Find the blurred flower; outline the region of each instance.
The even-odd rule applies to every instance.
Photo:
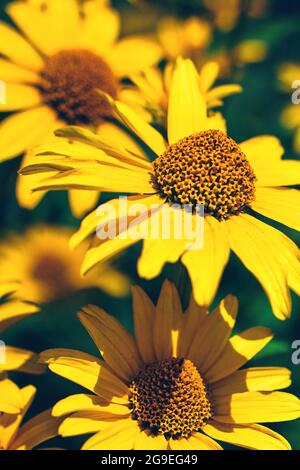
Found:
[[[174,17],[166,17],[159,21],[157,33],[159,40],[164,50],[165,55],[169,60],[174,60],[179,56],[188,57],[192,58],[201,55],[203,51],[207,48],[212,38],[212,28],[208,21],[199,17],[191,17],[186,20],[181,20]]]
[[[69,247],[69,241],[72,234],[71,229],[44,225],[30,228],[22,235],[13,235],[0,243],[0,254],[1,264],[6,277],[20,280],[19,294],[22,298],[41,303],[48,302],[62,298],[75,291],[86,288],[97,287],[111,295],[118,296],[126,295],[129,290],[129,279],[107,264],[98,267],[85,277],[80,276],[80,269],[87,247],[82,246],[72,252]]]
[[[291,102],[290,104],[285,107],[282,113],[281,118],[283,125],[289,129],[295,130],[294,143],[294,148],[296,152],[300,153],[300,104],[296,105]],[[280,66],[278,73],[278,77],[280,85],[283,91],[291,94],[296,89],[293,89],[293,83],[300,80],[300,64],[294,63],[285,63]]]
[[[20,296],[22,289],[21,284],[16,281],[16,269],[11,281],[3,281],[0,277],[0,335],[11,326],[23,319],[39,312],[39,307],[26,301]],[[37,355],[30,351],[3,344],[1,347],[0,376],[5,371],[16,371],[32,373],[40,373],[44,371],[44,368],[37,364]],[[5,269],[3,264],[1,268]]]
[[[163,239],[163,226],[159,230],[160,238],[146,237],[138,266],[139,276],[150,280],[160,273],[165,263],[181,260],[189,272],[196,301],[201,305],[209,305],[214,297],[231,251],[235,253],[248,270],[258,279],[268,296],[275,316],[282,320],[290,316],[291,304],[289,288],[300,294],[300,268],[298,247],[280,231],[255,217],[255,212],[296,230],[300,229],[299,216],[300,192],[286,187],[299,184],[300,172],[300,162],[281,159],[284,151],[277,138],[270,136],[256,137],[239,144],[226,135],[222,122],[207,117],[207,107],[199,85],[198,73],[190,60],[179,60],[173,75],[168,110],[168,144],[160,133],[124,104],[119,102],[114,102],[115,110],[121,120],[140,137],[157,157],[152,164],[115,146],[114,142],[104,148],[101,141],[83,129],[71,127],[59,131],[59,135],[75,140],[70,149],[66,149],[64,144],[57,146],[53,156],[49,146],[47,155],[36,156],[36,165],[24,169],[24,173],[47,171],[50,166],[53,170],[52,175],[39,182],[33,189],[37,190],[82,187],[110,192],[129,193],[136,195],[129,198],[128,211],[137,201],[145,207],[138,221],[141,240],[146,223],[150,226],[152,217],[158,225],[167,213],[171,224],[175,224],[172,204],[187,204],[193,207],[203,203],[205,212],[204,243],[203,249],[189,250],[189,243],[182,235],[179,240],[170,229],[170,239]],[[137,237],[130,236],[130,224],[122,227],[114,239],[99,240],[95,233],[96,228],[109,223],[109,218],[104,210],[105,215],[94,212],[83,221],[80,230],[72,237],[72,247],[94,234],[94,242],[85,257],[81,271],[86,274],[91,268],[138,241]],[[80,154],[91,156],[92,151],[94,156],[83,165],[77,159]],[[101,152],[96,157],[97,147],[106,149],[107,160]],[[160,209],[158,214],[149,212],[154,203]],[[116,210],[121,205],[118,199],[110,202]],[[193,216],[197,228],[199,215],[196,211]]]
[[[203,3],[209,11],[211,11],[214,17],[213,22],[216,26],[216,27],[225,32],[231,31],[238,23],[242,14],[246,14],[253,18],[259,18],[265,15],[268,5],[268,0],[203,0]]]
[[[0,105],[0,111],[15,112],[2,122],[0,129],[0,161],[7,160],[27,151],[32,145],[45,142],[53,137],[53,131],[68,123],[91,126],[100,135],[109,133],[112,138],[122,139],[130,146],[127,134],[107,120],[112,114],[109,105],[94,89],[99,88],[115,98],[119,96],[121,87],[120,79],[154,64],[161,58],[161,49],[153,40],[146,37],[136,36],[118,40],[120,25],[119,15],[109,7],[109,2],[101,0],[88,0],[80,5],[76,0],[27,0],[11,2],[7,8],[8,13],[24,36],[12,27],[2,22],[0,24],[0,53],[5,57],[0,60],[0,77],[6,84],[6,103]],[[81,216],[88,210],[95,206],[98,196],[98,192],[83,193],[79,191],[70,191],[71,208],[76,216]],[[18,201],[22,207],[33,208],[42,197],[42,193],[32,195],[28,188],[29,181],[19,177],[17,188]]]
[[[157,123],[162,124],[165,128],[167,125],[167,115],[169,96],[173,70],[173,64],[169,62],[163,71],[154,67],[147,69],[140,73],[129,77],[137,88],[128,88],[127,93],[127,99],[129,104],[134,105],[141,105],[143,109],[147,110]],[[219,74],[219,67],[218,63],[212,62],[207,62],[200,68],[199,77],[199,85],[209,109],[223,104],[223,98],[242,91],[241,86],[236,84],[226,84],[218,86],[214,86]],[[211,114],[217,119],[223,119],[219,114]],[[123,90],[123,100],[127,91]]]
[[[192,298],[187,311],[183,313],[177,289],[168,280],[163,285],[156,308],[142,289],[133,287],[135,341],[117,320],[95,306],[86,306],[79,314],[80,320],[93,339],[104,361],[83,352],[65,349],[53,349],[41,353],[41,361],[48,364],[50,370],[84,387],[94,393],[69,396],[56,404],[53,409],[53,416],[65,417],[58,431],[63,436],[97,433],[83,444],[83,450],[222,450],[216,439],[249,449],[290,449],[290,445],[282,436],[263,426],[254,423],[294,420],[300,417],[300,400],[292,394],[274,391],[291,385],[290,370],[279,367],[256,367],[240,369],[260,351],[272,338],[271,330],[261,327],[254,327],[230,337],[237,316],[237,299],[232,296],[227,296],[209,316],[206,310],[197,306]]]
[[[3,413],[0,413],[0,450],[31,450],[42,443],[58,435],[58,428],[61,421],[51,415],[51,410],[47,410],[37,415],[33,418],[29,420],[23,425],[21,425],[23,419],[34,398],[36,391],[35,387],[31,385],[21,388],[5,377],[0,382],[0,409]]]

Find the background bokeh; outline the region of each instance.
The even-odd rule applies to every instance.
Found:
[[[230,26],[220,26],[212,9],[206,7],[211,4],[232,4],[224,1],[209,2],[198,0],[130,1],[115,0],[111,3],[121,12],[123,19],[123,35],[138,32],[154,32],[158,21],[165,15],[173,15],[183,18],[198,14],[214,24],[213,39],[206,54],[213,56],[220,50],[226,57],[229,70],[222,80],[239,83],[244,87],[244,92],[226,100],[224,109],[230,135],[238,142],[257,135],[276,134],[282,141],[290,158],[300,158],[293,150],[293,135],[280,124],[280,114],[291,98],[291,93],[284,93],[279,85],[277,75],[278,68],[283,62],[292,61],[299,62],[300,40],[300,1],[256,0],[257,10],[249,13],[249,2],[232,2],[243,7],[235,12],[236,18]],[[113,314],[128,328],[132,327],[131,298],[115,299],[94,290],[89,290],[42,308],[41,314],[28,319],[8,331],[3,339],[11,344],[39,351],[53,347],[68,347],[96,354],[96,349],[76,317],[77,310],[86,303],[95,303]],[[232,257],[221,283],[216,302],[229,292],[238,296],[240,303],[240,313],[237,325],[237,331],[256,325],[264,325],[272,328],[276,335],[274,340],[251,364],[287,366],[293,370],[293,393],[300,395],[300,366],[294,366],[291,362],[291,341],[300,338],[300,300],[293,296],[292,319],[282,323],[273,317],[268,301],[259,284],[240,264],[236,258]],[[23,210],[18,207],[15,196],[15,182],[20,160],[16,159],[0,165],[0,236],[3,237],[12,231],[21,232],[32,224],[44,222],[76,228],[79,223],[70,213],[66,192],[54,192],[47,195],[34,211]],[[58,399],[79,391],[79,387],[49,372],[44,376],[36,377],[20,374],[11,374],[20,385],[32,383],[38,386],[38,395],[29,413],[34,414],[54,404]],[[117,263],[120,268],[129,275],[133,283],[138,283],[156,300],[162,280],[167,276],[178,283],[178,266],[167,266],[162,275],[153,281],[145,282],[139,279],[136,272],[136,260],[141,248],[137,245],[121,256]],[[237,46],[245,40],[259,40],[265,45],[266,53],[264,60],[249,62],[233,57]],[[282,433],[291,443],[294,449],[300,449],[300,420],[271,427]],[[67,439],[63,441],[56,439],[58,445],[76,448],[83,439]],[[280,226],[294,240],[299,242],[296,233]],[[8,20],[4,12],[6,1],[1,1],[1,18]]]

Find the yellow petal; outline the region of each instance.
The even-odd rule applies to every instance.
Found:
[[[128,106],[124,103],[116,101],[112,101],[111,103],[115,111],[122,122],[126,126],[133,132],[158,156],[164,153],[166,149],[167,145],[163,137],[155,128],[150,125],[133,110]]]
[[[57,174],[41,180],[32,187],[32,191],[43,190],[80,189],[97,191],[146,194],[153,194],[154,190],[150,182],[150,177],[147,171],[137,169],[129,170],[99,165],[93,168],[87,169],[76,169]]]
[[[179,337],[178,352],[178,357],[187,357],[192,343],[197,333],[203,329],[203,326],[206,322],[207,313],[207,308],[198,305],[194,299],[191,295],[189,304],[187,309],[183,317],[182,322],[182,327],[181,332]]]
[[[218,359],[222,353],[225,347],[235,324],[238,308],[237,298],[228,295],[219,305],[212,314],[206,316],[205,326],[203,328],[204,335],[201,335],[201,342],[197,333],[189,351],[189,358],[196,363],[204,376],[209,369]]]
[[[0,161],[4,161],[22,153],[35,144],[38,139],[43,137],[56,120],[55,114],[51,109],[45,106],[17,113],[5,119],[0,126]]]
[[[300,400],[294,395],[283,392],[245,392],[243,393],[235,393],[225,396],[218,397],[214,409],[214,420],[218,422],[244,424],[250,423],[273,422],[278,422],[292,420],[296,419],[300,417]]]
[[[211,422],[202,428],[204,432],[213,438],[238,446],[255,450],[291,450],[290,444],[279,434],[263,426],[254,424],[250,426],[250,424],[243,426]]]
[[[131,37],[120,40],[112,49],[106,58],[116,74],[120,77],[127,77],[132,74],[147,68],[159,62],[162,57],[162,51],[158,43],[149,38],[141,36],[132,37],[132,35]]]
[[[192,250],[188,251],[183,255],[182,260],[188,271],[192,282],[194,298],[199,305],[210,305],[215,295],[224,269],[227,263],[229,256],[229,246],[226,228],[224,224],[219,222],[212,217],[206,215],[204,229],[204,246],[199,250]]]
[[[7,371],[12,371],[17,370],[21,372],[25,372],[35,374],[40,374],[45,371],[45,367],[42,365],[37,363],[38,358],[37,354],[27,350],[9,346],[6,346],[5,350],[6,354],[6,361],[3,367],[0,363],[0,372],[2,368]]]
[[[123,380],[129,381],[138,373],[142,366],[141,360],[135,343],[130,335],[115,318],[105,312],[105,311],[94,306],[87,306],[82,309],[78,315],[80,320],[91,336],[104,359],[106,364]]]
[[[242,370],[238,370],[228,377],[219,381],[211,386],[214,396],[227,395],[233,392],[235,393],[239,393],[247,391],[271,391],[289,387],[291,384],[291,373],[288,369],[281,367],[258,367],[256,368],[250,368]]]
[[[42,97],[39,91],[35,87],[28,85],[17,83],[6,83],[6,98],[4,103],[0,103],[0,112],[20,110],[34,107],[39,105],[42,101]]]
[[[169,445],[172,450],[179,450],[177,451],[186,450],[222,450],[222,447],[213,440],[202,434],[198,433],[193,433],[191,437],[187,438],[177,439],[170,439]]]
[[[173,75],[169,99],[168,116],[168,140],[170,145],[185,137],[189,136],[206,128],[207,110],[205,100],[200,88],[199,77],[196,69],[192,62],[188,59],[178,59]]]
[[[39,307],[33,304],[16,300],[12,300],[0,305],[0,332],[2,332],[10,326],[26,317],[26,316],[34,314],[39,312]]]
[[[134,319],[134,325],[137,345],[142,358],[145,363],[151,363],[155,361],[155,355],[153,342],[155,310],[155,307],[151,300],[142,289],[135,285],[132,289]]]
[[[128,390],[125,384],[106,368],[102,361],[88,354],[72,350],[59,349],[44,351],[40,356],[40,361],[47,364],[50,370],[94,392],[104,399],[108,399],[113,402],[122,404],[128,402]]]
[[[176,343],[178,333],[180,329],[182,318],[182,312],[180,300],[177,290],[173,284],[166,279],[162,287],[156,308],[156,311],[154,325],[154,347],[156,358],[159,360],[170,358],[176,356],[177,352],[177,344],[174,344],[174,338]]]
[[[142,148],[134,137],[130,133],[127,129],[125,130],[115,123],[109,122],[104,122],[100,124],[97,130],[97,135],[105,142],[113,142],[127,151],[129,151],[136,155],[143,156],[146,160],[148,157],[144,153]]]
[[[231,84],[226,84],[214,88],[211,90],[206,94],[206,98],[207,102],[213,102],[224,98],[233,94],[240,93],[241,93],[242,89],[243,88],[239,85]]]
[[[26,83],[37,84],[39,81],[39,75],[34,72],[30,70],[4,59],[0,59],[1,80],[4,80],[7,84],[7,82],[22,83]]]
[[[5,413],[12,414],[18,414],[23,409],[24,405],[24,401],[20,390],[16,384],[10,380],[6,378],[1,378],[0,383],[0,390],[1,394],[0,397],[0,411]]]
[[[79,19],[79,12],[76,0],[46,0],[44,9],[41,8],[39,3],[35,4],[28,2],[14,2],[8,6],[8,12],[18,26],[24,33],[44,54],[49,55],[54,54],[60,50],[74,46],[74,39],[78,33]],[[68,18],[68,22],[64,21],[64,18]]]
[[[283,266],[278,255],[278,247],[273,245],[272,240],[272,233],[275,229],[246,214],[233,217],[226,221],[230,242],[230,246],[248,270],[258,279],[265,291],[270,301],[274,315],[279,319],[283,320],[290,315],[291,304],[290,299],[287,282],[288,275],[287,271],[287,267]]]
[[[116,417],[108,418],[102,417],[101,412],[100,414],[95,411],[90,410],[88,411],[79,411],[64,419],[62,423],[59,428],[59,434],[64,437],[68,437],[73,436],[98,432],[105,429],[106,427],[114,425],[117,422],[127,420],[125,417],[120,419]]]
[[[31,405],[36,393],[36,387],[30,385],[18,390],[18,392],[21,396],[22,401],[23,405],[21,409],[18,414],[13,416],[4,414],[0,420],[0,426],[1,444],[5,449],[11,446],[19,430],[19,427],[24,417]]]
[[[77,218],[82,218],[84,215],[95,207],[99,198],[99,192],[95,191],[71,190],[69,193],[69,200],[72,212],[73,215]]]
[[[166,450],[168,445],[167,441],[163,435],[161,435],[155,436],[146,431],[141,431],[138,435],[135,441],[134,446],[134,450]]]
[[[284,150],[280,142],[277,138],[270,136],[260,136],[246,141],[240,144],[241,149],[246,155],[254,171],[257,178],[257,186],[282,186],[297,185],[300,181],[299,177],[300,171],[300,162],[293,160],[281,160]]]
[[[213,85],[217,79],[217,78],[219,74],[220,67],[218,63],[216,62],[206,62],[201,68],[199,75],[200,84],[202,92],[205,92],[209,90]]]
[[[54,418],[51,414],[51,409],[43,412],[26,422],[26,424],[21,427],[18,434],[17,439],[13,442],[12,449],[18,450],[30,450],[37,446],[41,443],[46,441],[58,435],[58,428],[60,423],[60,419]]]
[[[207,383],[214,383],[228,376],[244,365],[248,361],[253,357],[270,342],[273,337],[272,333],[269,329],[262,327],[255,327],[247,330],[230,338],[221,355],[214,365],[207,371],[206,376]]]
[[[118,12],[110,8],[105,7],[101,8],[97,2],[83,2],[82,8],[84,16],[80,25],[80,32],[78,40],[80,47],[91,50],[101,56],[106,53],[113,45],[119,34],[120,28],[120,18]]]
[[[200,433],[193,433],[188,439],[189,444],[190,444],[192,449],[197,450],[223,450],[221,446],[218,443],[204,435]]]
[[[43,60],[39,55],[24,38],[11,27],[4,23],[5,22],[0,22],[0,53],[7,57],[17,64],[26,68],[36,71],[40,70],[43,66]]]
[[[98,433],[87,441],[85,443],[82,448],[82,450],[132,450],[134,447],[134,443],[137,437],[141,431],[138,426],[136,421],[129,419],[117,422],[113,424],[109,427]]]
[[[107,415],[109,417],[110,415],[123,416],[129,415],[130,411],[128,407],[120,404],[106,402],[98,397],[94,395],[80,394],[72,395],[56,403],[52,410],[52,415],[57,417],[72,413],[79,411],[92,411],[103,414],[103,416]]]
[[[174,263],[178,261],[180,257],[192,242],[186,239],[183,233],[184,223],[184,211],[177,208],[173,208],[167,204],[163,204],[160,210],[155,213],[152,217],[148,229],[148,234],[144,241],[141,255],[138,262],[138,272],[140,277],[148,279],[158,276],[166,263]],[[155,224],[155,233],[152,232]]]
[[[300,191],[292,189],[274,188],[257,188],[255,194],[255,201],[249,205],[257,212],[269,218],[286,225],[289,227],[299,231],[300,229]]]

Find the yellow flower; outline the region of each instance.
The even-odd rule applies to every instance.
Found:
[[[208,21],[199,17],[191,17],[186,20],[180,20],[172,16],[161,19],[159,22],[157,30],[158,39],[162,46],[165,54],[168,59],[173,60],[180,56],[194,58],[199,57],[204,50],[209,46],[212,38],[212,27]]]
[[[3,340],[2,335],[6,329],[23,319],[39,312],[39,307],[26,301],[20,297],[21,285],[13,278],[15,280],[7,281],[0,280],[0,339]],[[37,355],[30,351],[7,345],[0,343],[0,378],[4,371],[13,371],[17,370],[21,372],[25,372],[38,374],[44,371],[44,368],[37,364]]]
[[[0,427],[1,431],[0,436],[0,450],[31,450],[46,441],[58,435],[58,428],[61,421],[51,415],[51,410],[47,410],[37,415],[29,420],[23,425],[21,425],[25,415],[33,400],[36,393],[35,387],[31,385],[21,388],[5,377],[0,380]]]
[[[296,88],[293,87],[293,83],[300,80],[300,65],[296,63],[285,63],[280,66],[278,73],[278,77],[282,90],[289,93],[292,97],[292,93],[296,92],[297,96],[297,99],[299,99],[299,93]],[[295,130],[294,143],[294,148],[296,152],[300,153],[300,104],[295,104],[291,103],[285,107],[283,111],[281,116],[281,120],[285,127],[289,129]],[[299,89],[299,85],[297,88]]]
[[[63,144],[44,148],[41,156],[35,156],[36,164],[24,169],[24,173],[37,172],[52,170],[52,176],[40,181],[33,189],[37,190],[74,188],[97,189],[109,192],[129,193],[134,194],[128,201],[128,213],[131,204],[142,203],[144,208],[140,222],[141,230],[147,222],[169,214],[172,224],[172,208],[169,203],[190,204],[203,203],[205,208],[204,247],[198,250],[187,250],[187,240],[170,235],[170,239],[145,237],[142,254],[138,264],[139,276],[150,279],[160,274],[165,263],[181,260],[189,272],[196,301],[201,305],[210,305],[232,249],[248,270],[258,279],[269,298],[274,313],[280,320],[290,316],[291,304],[289,288],[300,294],[299,248],[280,231],[256,218],[255,212],[299,231],[299,191],[284,187],[299,184],[300,162],[282,159],[283,149],[277,138],[270,136],[260,136],[238,144],[207,118],[207,107],[199,86],[197,71],[190,60],[180,60],[173,75],[168,112],[168,144],[158,131],[145,122],[127,106],[115,101],[115,109],[121,120],[135,132],[155,154],[156,158],[152,164],[118,147],[112,141],[110,146],[83,129],[72,127],[60,131],[59,135],[77,140],[72,146]],[[124,226],[114,239],[99,240],[96,236],[93,245],[86,254],[82,269],[83,273],[137,241],[137,237],[127,236]],[[72,237],[72,247],[95,233],[96,227],[110,223],[110,216],[96,211],[90,214],[82,223],[80,230]],[[154,203],[160,208],[159,215],[148,212]],[[110,203],[117,210],[120,204],[118,199]],[[98,148],[106,150],[106,159]],[[80,163],[79,158],[85,157],[85,165]],[[191,163],[195,167],[192,175],[190,169]],[[195,224],[198,214],[194,214]]]
[[[98,267],[84,278],[80,275],[80,269],[84,256],[87,247],[82,246],[72,252],[69,247],[69,241],[72,233],[71,229],[44,225],[30,228],[22,235],[14,235],[0,243],[0,254],[1,264],[5,277],[9,279],[17,279],[20,283],[18,294],[21,298],[40,303],[48,302],[62,298],[75,291],[86,288],[97,287],[114,296],[125,296],[129,290],[129,279],[107,264]]]
[[[156,121],[166,127],[167,114],[169,97],[172,80],[173,64],[169,62],[163,71],[157,68],[153,67],[146,69],[140,73],[130,76],[131,81],[133,82],[136,88],[132,88],[124,89],[122,95],[124,102],[125,100],[132,106],[139,105],[147,111],[151,113],[149,117],[154,117]],[[242,91],[241,86],[236,84],[227,84],[214,86],[219,74],[220,68],[218,62],[207,62],[200,68],[199,75],[199,84],[212,117],[222,120],[220,113],[212,113],[211,108],[218,106],[222,106],[224,98],[231,95]]]
[[[161,49],[155,42],[146,37],[136,36],[118,40],[120,21],[117,12],[111,9],[107,1],[101,0],[88,0],[80,4],[75,0],[28,0],[11,2],[7,8],[7,12],[21,32],[0,21],[0,54],[4,57],[0,61],[0,76],[6,85],[6,103],[0,105],[0,111],[13,113],[3,121],[0,127],[0,162],[9,159],[27,151],[31,146],[51,140],[54,130],[71,123],[93,126],[96,132],[112,135],[127,142],[129,138],[126,133],[107,120],[112,114],[109,105],[94,89],[100,89],[116,98],[121,92],[121,78],[155,64],[161,58]],[[99,193],[84,193],[70,191],[70,204],[75,215],[81,216],[95,205]],[[17,192],[19,204],[28,208],[34,207],[42,197],[42,193],[33,197],[28,188],[29,181],[19,178]]]
[[[251,449],[290,449],[289,444],[283,437],[269,429],[256,423],[292,420],[300,417],[300,401],[295,395],[275,391],[290,386],[290,370],[279,367],[255,367],[240,369],[260,351],[272,338],[271,330],[261,327],[255,327],[230,337],[237,316],[237,299],[232,296],[227,296],[210,315],[191,298],[188,310],[183,313],[177,290],[168,280],[163,285],[156,307],[140,287],[133,287],[133,300],[135,341],[115,318],[95,306],[87,306],[80,311],[79,318],[95,343],[104,361],[83,352],[64,349],[53,349],[41,353],[41,361],[48,364],[50,370],[90,390],[93,394],[80,394],[67,397],[56,404],[53,409],[53,416],[65,418],[58,431],[63,436],[97,433],[82,445],[85,450],[99,449],[176,450],[218,450],[222,449],[215,439]]]

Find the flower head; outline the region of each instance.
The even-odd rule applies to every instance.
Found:
[[[59,131],[58,135],[74,139],[73,145],[45,146],[36,150],[35,163],[23,169],[24,174],[51,172],[51,176],[39,181],[32,190],[76,188],[134,194],[129,200],[128,215],[132,204],[141,203],[144,209],[138,221],[141,227],[158,215],[149,211],[153,203],[158,206],[160,215],[172,212],[171,202],[188,203],[203,202],[205,211],[204,246],[196,250],[188,250],[186,239],[170,236],[166,241],[161,234],[159,239],[149,236],[144,239],[143,250],[138,265],[140,277],[151,279],[160,273],[165,263],[181,260],[186,267],[190,276],[196,301],[201,305],[209,305],[214,297],[231,250],[237,255],[248,270],[258,279],[268,296],[274,313],[280,320],[290,316],[291,304],[289,287],[296,292],[300,292],[299,248],[280,231],[256,218],[256,213],[299,231],[298,209],[300,200],[299,191],[287,187],[299,184],[300,163],[292,160],[282,160],[283,149],[277,138],[270,136],[260,136],[238,144],[226,132],[223,123],[208,116],[206,103],[200,88],[197,71],[190,60],[178,60],[173,76],[168,108],[168,144],[165,137],[122,102],[114,102],[115,111],[124,124],[139,136],[154,154],[155,158],[152,163],[112,142],[104,142],[93,134],[77,127],[67,128]],[[93,244],[86,254],[82,269],[86,274],[93,266],[136,242],[139,237],[125,236],[129,231],[127,224],[114,239],[99,240],[96,236]],[[73,246],[92,236],[99,225],[107,226],[113,217],[96,211],[88,216],[72,239]],[[111,201],[113,208],[119,208],[119,201]],[[77,157],[85,155],[84,165]],[[195,223],[199,214],[195,213]]]
[[[237,316],[237,300],[230,295],[210,314],[204,309],[197,306],[192,297],[187,311],[183,312],[177,291],[172,283],[165,281],[155,307],[144,291],[137,287],[133,288],[135,340],[131,337],[118,321],[97,307],[87,305],[79,314],[79,318],[93,339],[104,361],[79,351],[60,349],[42,352],[41,361],[48,364],[50,370],[90,390],[92,394],[81,394],[67,397],[56,404],[53,409],[53,416],[65,417],[59,429],[61,436],[97,433],[83,444],[83,449],[127,449],[220,450],[217,440],[252,449],[290,449],[289,444],[283,437],[258,423],[296,419],[300,417],[300,400],[292,394],[275,391],[290,386],[290,373],[286,368],[270,367],[257,367],[243,368],[272,338],[272,333],[267,328],[255,327],[230,337]]]
[[[112,114],[111,108],[105,99],[95,91],[99,89],[115,98],[120,98],[122,78],[155,64],[161,57],[161,48],[151,38],[139,36],[130,37],[119,40],[120,20],[118,13],[109,6],[109,2],[101,0],[89,0],[81,3],[76,0],[48,0],[34,2],[27,0],[10,2],[6,10],[18,29],[3,22],[0,23],[0,53],[3,57],[0,62],[0,77],[6,84],[6,102],[0,104],[0,112],[14,112],[2,122],[0,128],[0,162],[27,152],[34,145],[41,144],[53,139],[53,132],[64,125],[69,124],[85,125],[99,133],[110,134],[129,143],[130,139],[122,129],[107,120]],[[81,216],[94,206],[98,198],[98,193],[87,195],[75,191],[70,193],[70,203],[75,216]],[[31,195],[27,179],[19,178],[17,186],[18,201],[22,207],[33,208],[43,195]],[[36,181],[33,175],[32,182]]]
[[[22,235],[13,235],[0,243],[0,259],[6,279],[15,279],[20,282],[18,293],[20,297],[39,303],[44,303],[64,298],[69,294],[84,288],[98,287],[111,295],[120,296],[126,295],[129,290],[129,281],[126,276],[106,264],[93,271],[85,278],[80,277],[80,269],[84,256],[85,250],[84,246],[74,251],[69,250],[69,241],[73,231],[67,228],[43,225],[32,227]]]

